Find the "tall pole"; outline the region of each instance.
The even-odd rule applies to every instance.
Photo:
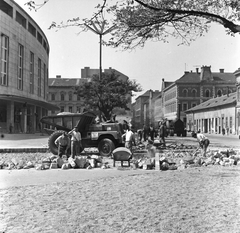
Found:
[[[99,80],[101,80],[102,74],[102,34],[99,34],[100,38],[100,54],[99,63],[100,61],[99,66]]]
[[[99,81],[102,77],[102,36],[107,34],[109,33],[117,27],[114,25],[106,30],[104,31],[105,22],[99,23],[101,22],[97,22],[96,25],[93,21],[91,24],[92,27],[88,26],[90,25],[85,24],[86,27],[93,32],[98,35],[99,35],[100,40],[99,44],[100,42],[100,45],[99,64],[100,62],[99,67]]]

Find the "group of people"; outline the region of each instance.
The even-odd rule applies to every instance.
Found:
[[[139,140],[140,142],[144,141],[144,142],[148,140],[149,138],[152,141],[154,141],[154,139],[158,134],[161,144],[162,142],[163,146],[166,146],[165,139],[167,131],[166,126],[166,122],[164,119],[163,121],[159,121],[158,129],[156,130],[151,123],[149,127],[148,127],[144,124],[142,129],[139,129],[137,133],[138,133]]]
[[[81,134],[76,126],[69,132],[63,132],[55,141],[56,146],[57,144],[58,150],[58,156],[61,158],[64,154],[67,155],[68,155],[68,151],[71,147],[71,153],[70,157],[71,157],[74,159],[76,155],[80,155],[81,149],[82,148],[84,147],[82,145]],[[71,140],[70,138],[71,135]]]
[[[81,133],[79,131],[77,127],[75,127],[69,132],[63,132],[55,141],[56,146],[57,144],[58,150],[58,156],[61,158],[64,154],[67,155],[68,151],[71,147],[71,154],[70,156],[74,159],[76,155],[80,155],[81,149],[83,148],[82,143]],[[137,145],[136,140],[132,127],[128,127],[122,137],[125,142],[125,147],[128,148],[132,153],[133,147]],[[199,148],[203,149],[202,150],[202,155],[206,157],[206,152],[210,142],[208,138],[198,130],[198,131],[195,136],[196,137],[199,144]],[[165,139],[166,133],[166,122],[162,120],[159,124],[158,132],[160,141],[165,148],[166,145]],[[151,124],[150,126],[149,135],[149,136],[152,141],[154,140],[155,131]],[[137,134],[140,138],[140,143],[142,140],[142,134]],[[143,130],[145,126],[146,125],[144,125]],[[70,138],[71,135],[71,140]]]
[[[163,121],[159,121],[158,130],[156,131],[153,127],[151,123],[149,128],[147,128],[144,124],[142,129],[138,130],[138,134],[139,140],[140,142],[145,141],[149,138],[153,141],[154,141],[154,138],[157,134],[159,137],[160,143],[164,146],[162,147],[166,147],[166,143],[165,138],[167,134],[166,120],[161,120]],[[205,156],[206,156],[207,149],[210,143],[209,139],[199,130],[198,130],[195,136],[195,139],[196,137],[199,144],[199,148],[197,148],[202,150],[202,155]]]

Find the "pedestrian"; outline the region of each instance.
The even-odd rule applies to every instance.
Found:
[[[142,137],[143,133],[142,129],[138,129],[137,134],[138,132],[139,143],[143,142],[142,141]]]
[[[77,127],[75,127],[67,134],[70,135],[71,135],[71,157],[74,159],[76,155],[80,155],[80,151],[81,149],[79,148],[83,148],[82,145],[81,137],[81,133],[79,131]]]
[[[154,128],[152,124],[150,124],[149,131],[149,135],[152,141],[154,141],[154,136],[155,132]]]
[[[210,141],[203,133],[202,134],[200,130],[198,130],[196,136],[194,137],[196,137],[199,144],[199,146],[202,150],[202,154],[205,158],[206,155],[206,152],[208,147],[210,143]]]
[[[9,128],[9,132],[10,134],[13,133],[13,127],[12,123],[10,123]]]
[[[166,125],[165,121],[161,121],[163,122],[159,122],[159,135],[160,141],[163,145],[163,147],[166,147],[165,137],[166,133]]]
[[[136,147],[135,135],[132,130],[132,128],[127,128],[126,132],[122,135],[122,138],[125,138],[125,147],[131,151],[132,152],[133,147],[133,143]]]
[[[144,143],[147,139],[148,135],[148,130],[145,124],[143,124],[143,130],[142,128],[143,133],[143,137]]]
[[[68,132],[63,132],[62,135],[60,135],[55,141],[56,146],[57,144],[58,150],[58,155],[61,159],[63,154],[67,155],[68,154],[68,150],[70,147],[70,139],[67,133]]]

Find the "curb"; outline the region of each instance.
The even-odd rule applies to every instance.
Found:
[[[48,148],[3,148],[5,149],[0,149],[0,153],[38,153],[36,152],[44,153],[49,152]]]

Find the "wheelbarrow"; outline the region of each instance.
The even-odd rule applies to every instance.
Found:
[[[121,167],[123,167],[123,162],[128,162],[128,166],[130,167],[130,161],[132,158],[132,152],[128,149],[124,147],[120,147],[116,148],[116,149],[112,151],[113,167],[115,167],[115,163],[116,161],[120,161],[121,163]]]

